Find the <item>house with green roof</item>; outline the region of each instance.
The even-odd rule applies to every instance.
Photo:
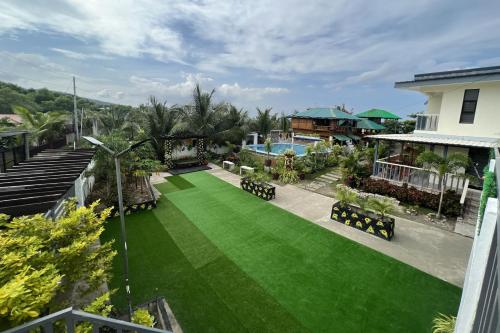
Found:
[[[398,120],[402,118],[388,111],[381,109],[376,109],[374,108],[369,110],[356,114],[356,117],[360,118],[367,119],[378,124],[380,124],[384,121],[388,119],[393,120]]]
[[[291,126],[295,134],[317,135],[326,140],[330,139],[342,142],[353,140],[355,141],[360,140],[362,135],[375,133],[385,128],[383,126],[374,122],[369,119],[360,118],[352,114],[346,112],[337,107],[333,108],[309,108],[304,111],[291,115]]]

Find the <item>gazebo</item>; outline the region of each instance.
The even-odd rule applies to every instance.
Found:
[[[167,135],[160,137],[165,140],[165,164],[170,173],[174,174],[209,169],[206,166],[206,158],[205,153],[207,141],[207,137],[200,135],[188,133],[181,133],[183,134]],[[196,148],[196,156],[191,158],[187,157],[185,158],[175,159],[174,154],[174,143],[178,141],[184,141],[187,140],[193,140],[193,144]]]
[[[402,118],[388,111],[381,109],[371,109],[357,114],[356,113],[356,117],[368,119],[378,124],[382,124],[382,119],[386,120],[387,119],[397,120]]]

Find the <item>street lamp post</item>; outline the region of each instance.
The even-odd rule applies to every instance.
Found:
[[[151,139],[143,140],[132,145],[122,151],[117,153],[107,147],[100,141],[92,137],[84,136],[82,138],[103,149],[113,156],[115,165],[116,179],[117,184],[118,200],[122,241],[124,253],[124,274],[126,294],[128,306],[129,319],[131,319],[132,313],[131,294],[130,290],[129,277],[128,254],[128,250],[126,233],[122,189],[120,162],[120,157],[132,150],[151,140]]]

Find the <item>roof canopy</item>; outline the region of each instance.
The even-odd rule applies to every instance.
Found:
[[[374,130],[381,130],[385,129],[385,126],[378,124],[368,119],[362,119],[362,120],[357,122],[356,127],[356,128]]]
[[[374,135],[368,135],[367,138],[374,139],[395,141],[404,142],[411,142],[427,144],[436,144],[452,146],[472,147],[493,148],[498,147],[498,139],[492,138],[469,137],[452,135],[426,134],[378,134]]]
[[[441,85],[452,84],[461,84],[474,82],[475,83],[479,82],[500,81],[500,66],[496,66],[492,67],[487,67],[457,70],[418,74],[414,75],[414,80],[410,81],[403,81],[394,83],[396,88],[416,89],[421,87]]]
[[[371,118],[390,119],[400,119],[402,118],[392,113],[382,109],[371,109],[369,110],[355,115],[360,118]]]
[[[8,169],[6,173],[0,174],[0,212],[4,213],[13,217],[17,216],[44,213],[53,207],[71,188],[76,180],[87,167],[91,160],[94,154],[94,150],[90,149],[79,149],[75,150],[63,149],[47,149],[28,160],[20,163]]]
[[[292,118],[296,118],[317,119],[338,119],[355,120],[359,120],[359,118],[351,114],[344,112],[337,108],[310,108],[306,110],[292,115],[288,117]]]

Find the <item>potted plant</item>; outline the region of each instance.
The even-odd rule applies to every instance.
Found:
[[[275,198],[275,188],[272,184],[266,183],[269,179],[269,175],[261,172],[256,172],[241,179],[240,184],[242,189],[259,197],[265,200],[270,200]]]
[[[387,240],[391,240],[394,234],[394,219],[386,216],[391,210],[393,206],[391,201],[387,199],[382,200],[371,198],[368,200],[363,196],[358,195],[345,185],[338,185],[336,189],[336,196],[339,201],[333,204],[331,214],[332,219],[343,224],[366,232]],[[379,216],[377,216],[366,209],[366,205],[379,212]],[[355,201],[361,208],[350,205]]]
[[[298,174],[298,176],[300,180],[304,180],[305,178],[305,164],[302,158],[296,160],[294,167],[296,170]]]
[[[272,179],[274,180],[278,180],[279,178],[279,174],[280,176],[278,169],[279,168],[272,168],[271,171]]]

